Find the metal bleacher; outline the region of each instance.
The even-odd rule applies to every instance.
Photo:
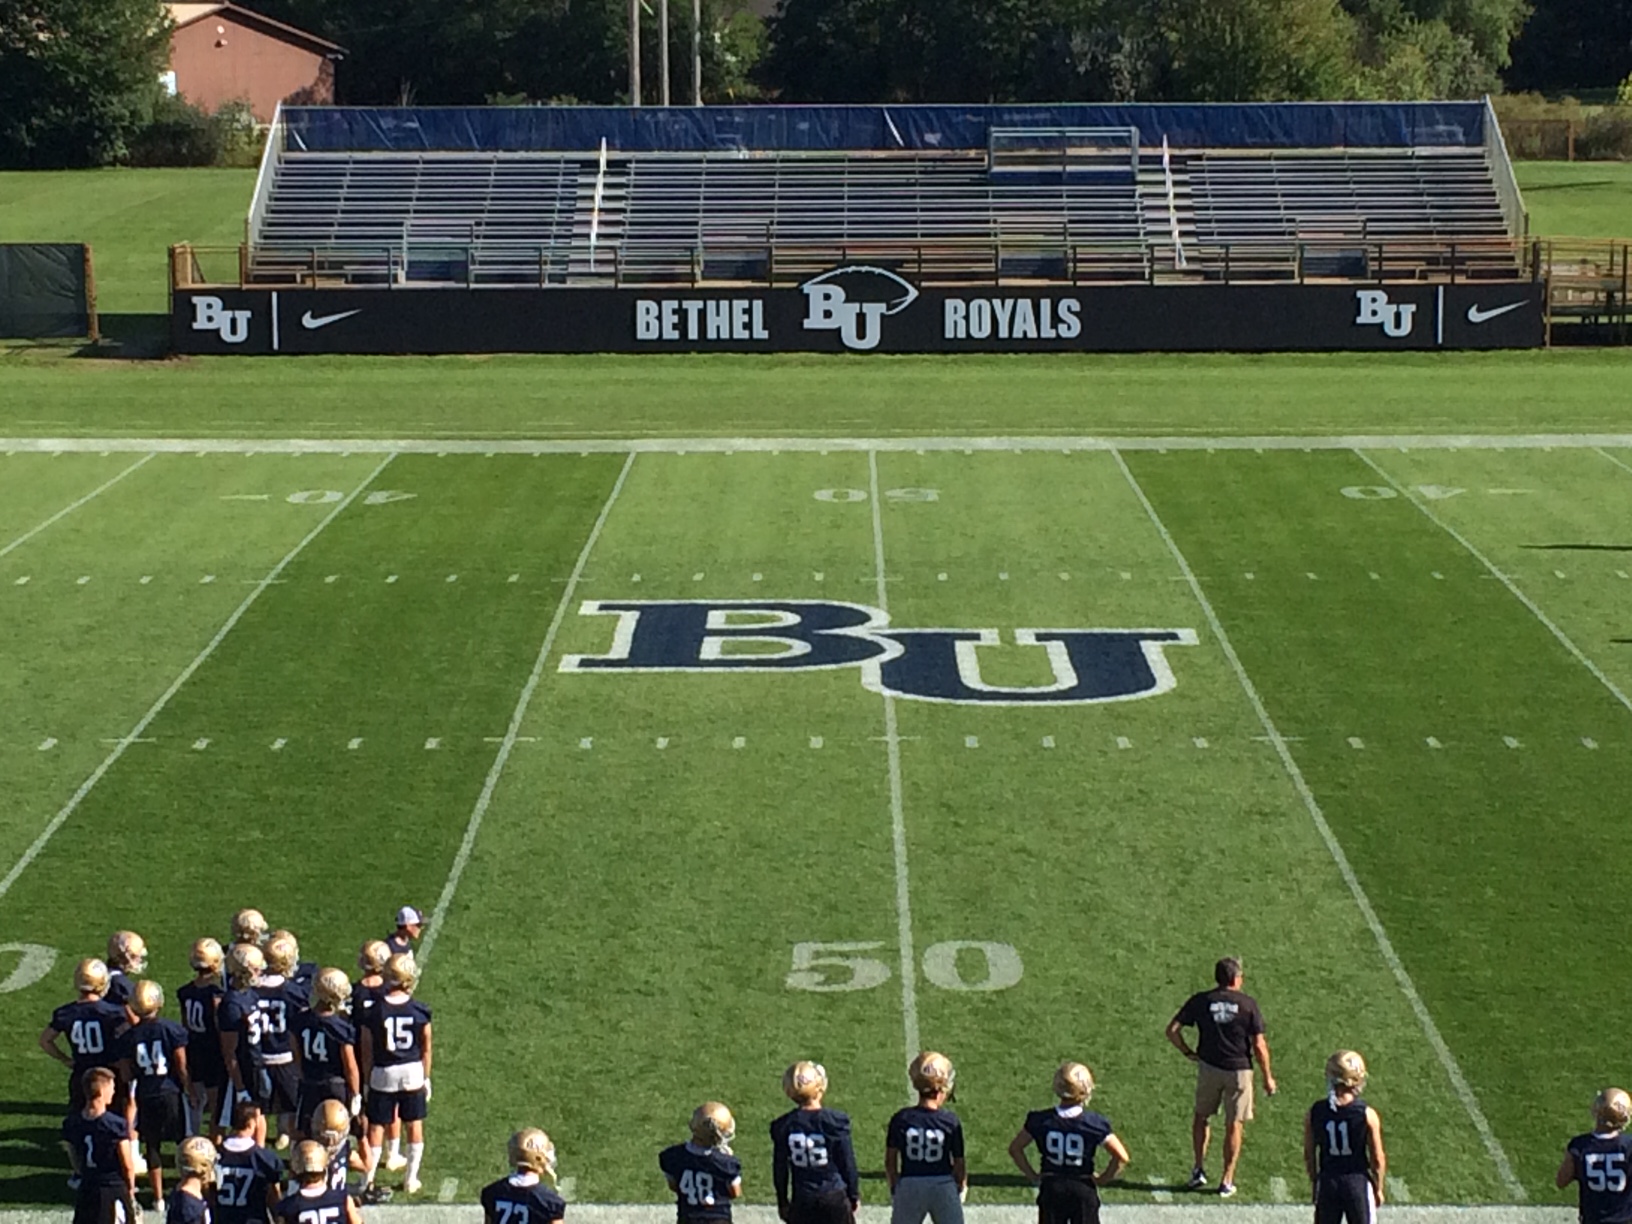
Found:
[[[316,150],[274,132],[250,217],[241,277],[256,284],[419,285],[791,284],[848,260],[895,267],[925,283],[1431,279],[1517,276],[1523,216],[1515,188],[1502,192],[1505,153],[1488,142],[1392,147],[1144,147],[1134,126],[994,126],[984,148],[757,148],[601,150],[539,151],[352,151],[335,142]]]

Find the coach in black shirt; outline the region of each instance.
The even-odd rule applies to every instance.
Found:
[[[1266,1095],[1274,1096],[1276,1089],[1262,1015],[1256,1000],[1242,992],[1242,967],[1236,958],[1223,958],[1215,966],[1216,989],[1192,995],[1166,1027],[1167,1039],[1197,1066],[1197,1083],[1192,1133],[1195,1162],[1188,1185],[1193,1190],[1207,1185],[1204,1162],[1209,1143],[1211,1118],[1222,1106],[1226,1127],[1219,1193],[1224,1198],[1235,1194],[1235,1171],[1242,1144],[1244,1122],[1253,1119],[1253,1064],[1255,1057],[1263,1076]],[[1182,1031],[1189,1026],[1198,1029],[1197,1048],[1192,1050]]]

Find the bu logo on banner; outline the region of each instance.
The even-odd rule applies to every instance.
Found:
[[[1360,290],[1356,292],[1357,304],[1356,325],[1367,325],[1380,326],[1385,335],[1395,338],[1409,337],[1413,330],[1416,304],[1392,303],[1387,292],[1383,290]]]
[[[914,286],[893,272],[872,266],[857,265],[833,269],[800,285],[807,299],[807,314],[803,325],[805,330],[837,330],[846,348],[857,351],[869,351],[876,348],[882,338],[882,319],[907,309],[920,295]]]
[[[746,601],[662,600],[656,601],[585,601],[581,615],[617,617],[611,649],[604,655],[567,655],[559,665],[562,672],[687,672],[776,673],[856,667],[867,690],[904,699],[990,705],[1084,704],[1134,699],[1164,694],[1177,684],[1165,655],[1166,647],[1196,645],[1198,635],[1192,629],[1016,629],[1014,643],[1044,650],[1053,678],[1050,684],[1014,687],[989,683],[983,676],[978,650],[1001,644],[998,629],[891,628],[885,612],[865,605],[825,600]]]
[[[212,296],[200,295],[192,298],[194,314],[192,324],[192,331],[216,331],[225,344],[241,344],[248,339],[252,310],[227,310],[222,299]]]

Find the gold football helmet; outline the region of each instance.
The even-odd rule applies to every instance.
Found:
[[[735,1120],[729,1108],[721,1102],[709,1101],[695,1109],[690,1121],[690,1132],[693,1141],[701,1147],[721,1149],[727,1152],[735,1134]]]
[[[227,975],[232,986],[241,989],[249,987],[265,972],[266,966],[265,958],[260,948],[253,943],[235,943],[227,953],[226,960]]]
[[[1625,1090],[1617,1088],[1606,1088],[1596,1096],[1593,1106],[1593,1114],[1596,1124],[1606,1130],[1620,1130],[1625,1128],[1632,1119],[1632,1099]]]
[[[351,1117],[343,1102],[331,1098],[323,1102],[317,1109],[314,1120],[314,1130],[316,1139],[323,1144],[326,1150],[332,1155],[350,1135]]]
[[[141,1019],[150,1019],[156,1016],[162,1011],[164,1003],[164,991],[159,983],[149,980],[141,980],[134,986],[130,1002],[131,1010]]]
[[[909,1080],[916,1091],[923,1095],[950,1093],[955,1083],[955,1070],[950,1060],[944,1055],[934,1051],[923,1051],[913,1060],[908,1069]]]
[[[526,1128],[513,1134],[508,1143],[508,1154],[510,1162],[515,1169],[532,1172],[555,1181],[557,1166],[557,1155],[555,1146],[546,1133],[538,1128]]]
[[[290,1160],[290,1172],[297,1178],[326,1173],[329,1162],[329,1152],[319,1143],[309,1139],[296,1145]]]
[[[321,970],[316,979],[313,988],[313,1007],[338,1011],[349,1001],[352,991],[352,985],[343,970],[331,967]]]
[[[98,958],[85,958],[77,963],[74,973],[75,990],[82,994],[105,994],[111,981],[107,965]]]
[[[198,1176],[206,1186],[213,1182],[217,1158],[216,1147],[205,1136],[191,1136],[182,1141],[177,1150],[177,1166],[180,1177]]]
[[[408,953],[400,953],[389,957],[382,972],[386,985],[391,989],[411,993],[417,984],[419,972],[413,956]]]
[[[788,1097],[799,1104],[804,1104],[824,1096],[828,1086],[827,1074],[823,1065],[807,1060],[801,1060],[789,1066],[783,1075],[783,1090]]]
[[[238,910],[232,920],[232,942],[237,943],[247,943],[259,946],[266,938],[269,925],[260,911],[252,908]]]
[[[109,937],[107,963],[112,968],[131,974],[139,974],[146,968],[147,952],[145,941],[136,932],[120,930]]]
[[[1061,1064],[1053,1078],[1052,1087],[1057,1099],[1072,1105],[1086,1104],[1091,1098],[1095,1088],[1095,1082],[1091,1070],[1084,1064],[1069,1061]]]
[[[1325,1073],[1329,1087],[1347,1089],[1357,1092],[1364,1088],[1368,1073],[1363,1057],[1354,1050],[1339,1050],[1327,1059]]]
[[[219,942],[212,938],[204,937],[195,941],[190,951],[189,962],[195,972],[207,974],[220,974],[224,958],[224,952]]]
[[[264,953],[268,968],[271,973],[287,976],[296,970],[299,957],[299,949],[298,942],[293,934],[285,930],[279,930],[271,933],[265,944]]]
[[[367,976],[383,973],[384,967],[391,954],[388,945],[382,940],[369,940],[361,946],[358,959],[358,968]]]

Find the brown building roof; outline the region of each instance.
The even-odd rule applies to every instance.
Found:
[[[278,21],[226,0],[215,0],[214,2],[169,3],[165,6],[177,30],[209,17],[225,13],[242,24],[256,28],[271,36],[331,58],[344,57],[344,48],[318,36]]]

